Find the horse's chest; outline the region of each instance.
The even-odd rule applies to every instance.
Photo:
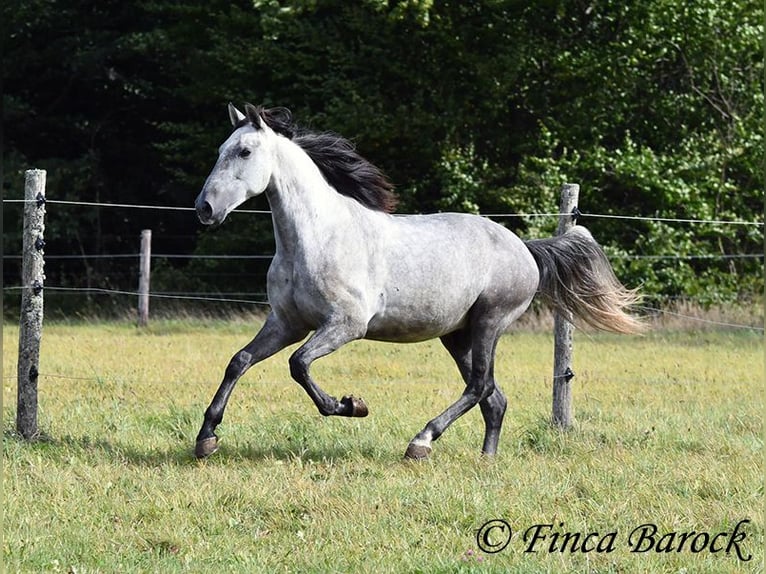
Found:
[[[275,262],[270,269],[268,275],[268,291],[270,304],[284,314],[298,317],[311,326],[319,325],[327,315],[331,307],[332,301],[341,287],[334,284],[337,274],[330,269],[322,269],[322,265],[287,262]]]

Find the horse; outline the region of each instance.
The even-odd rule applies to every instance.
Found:
[[[638,299],[638,293],[621,285],[602,249],[585,228],[576,224],[565,235],[524,241],[507,228],[479,215],[455,213],[395,215],[396,197],[392,184],[381,170],[361,156],[350,141],[334,133],[305,130],[296,125],[288,109],[246,105],[243,113],[229,102],[228,112],[234,130],[218,149],[218,158],[194,204],[198,218],[203,225],[220,225],[231,211],[253,196],[265,194],[271,209],[276,248],[267,276],[268,316],[256,336],[230,359],[219,388],[205,412],[194,450],[196,458],[205,458],[219,449],[216,431],[237,381],[249,368],[289,346],[309,338],[288,358],[289,372],[324,416],[365,417],[369,410],[363,399],[349,394],[339,399],[326,393],[309,374],[313,362],[358,339],[406,343],[439,338],[457,366],[465,386],[457,400],[432,420],[409,442],[404,457],[417,460],[429,458],[433,444],[455,420],[479,404],[485,427],[482,453],[495,455],[508,401],[493,377],[497,342],[538,294],[576,323],[619,333],[639,333],[644,323],[629,311]]]

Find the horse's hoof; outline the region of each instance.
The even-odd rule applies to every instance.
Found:
[[[218,442],[217,437],[214,436],[203,439],[197,441],[195,448],[195,457],[199,459],[205,458],[215,453],[218,449]]]
[[[340,401],[344,408],[343,411],[348,417],[366,417],[369,413],[368,408],[362,399],[354,396],[344,396]]]
[[[408,446],[404,456],[405,459],[416,460],[423,460],[427,459],[430,455],[432,450],[431,447],[423,444],[418,444],[410,443]]]

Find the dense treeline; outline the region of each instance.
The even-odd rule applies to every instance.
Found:
[[[102,202],[190,206],[215,158],[216,148],[229,132],[225,106],[228,101],[287,106],[306,127],[335,131],[355,140],[361,153],[383,168],[398,188],[401,211],[548,212],[556,209],[558,186],[565,181],[580,182],[582,210],[589,213],[691,219],[760,221],[763,213],[763,74],[761,5],[752,0],[702,0],[446,1],[324,0],[154,1],[10,0],[3,4],[3,198],[21,197],[26,167],[48,169],[48,198]],[[688,296],[704,302],[732,300],[763,292],[762,258],[738,256],[763,252],[763,227],[594,219],[582,220],[607,247],[622,278],[655,296]],[[48,208],[48,254],[134,254],[141,228],[153,229],[155,254],[264,254],[273,249],[268,217],[238,215],[218,230],[203,230],[191,213],[56,206]],[[262,292],[267,261],[168,260],[155,262],[154,289],[162,291]],[[48,262],[49,285],[134,288],[137,261],[105,258]],[[4,204],[4,254],[19,253],[20,207]],[[555,220],[510,217],[502,221],[526,238],[554,232]],[[18,260],[4,259],[4,285],[18,285]],[[267,208],[261,198],[249,207]]]

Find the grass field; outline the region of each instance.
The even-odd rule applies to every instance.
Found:
[[[640,338],[576,333],[573,385],[577,428],[564,434],[549,427],[553,338],[544,332],[518,332],[502,338],[495,373],[510,401],[498,457],[487,459],[478,454],[484,430],[478,409],[462,418],[437,442],[431,460],[418,463],[401,460],[409,439],[461,392],[456,369],[438,343],[395,345],[357,342],[316,363],[313,373],[328,393],[363,395],[372,413],[365,419],[322,418],[288,374],[286,351],[253,368],[237,386],[220,429],[221,451],[206,461],[195,461],[191,449],[204,412],[231,355],[251,337],[257,326],[247,321],[165,321],[141,332],[128,323],[46,324],[40,364],[40,442],[25,443],[14,436],[18,328],[3,326],[4,509],[3,556],[7,572],[480,572],[717,573],[764,571],[763,460],[764,352],[762,335],[751,331],[659,331]],[[490,519],[503,519],[514,530],[507,548],[494,554],[481,550],[476,533]],[[648,523],[657,526],[653,549],[639,553],[653,541],[635,530]],[[500,544],[507,531],[499,523],[486,534],[489,544]],[[545,524],[539,539],[529,548],[533,529]],[[684,532],[691,532],[680,552],[676,551]],[[578,545],[563,532],[580,533]]]

